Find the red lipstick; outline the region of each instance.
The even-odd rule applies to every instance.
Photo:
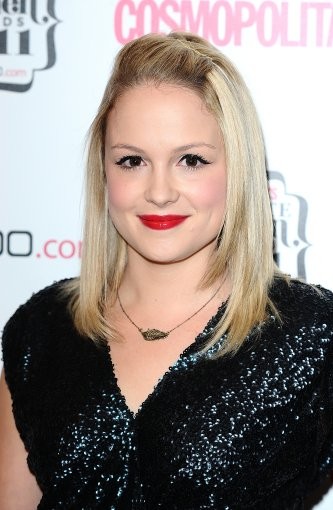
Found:
[[[184,221],[185,221],[188,216],[176,215],[139,215],[138,217],[145,226],[154,230],[164,230],[173,228],[177,226]]]

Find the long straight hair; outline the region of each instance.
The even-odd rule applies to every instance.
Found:
[[[248,333],[262,322],[270,312],[278,314],[269,298],[269,290],[274,274],[281,274],[273,262],[273,227],[266,172],[264,143],[258,117],[248,90],[241,76],[232,63],[221,53],[201,37],[189,33],[175,32],[168,35],[149,34],[130,42],[121,49],[115,61],[114,67],[96,116],[90,128],[87,159],[85,216],[82,261],[80,278],[66,286],[71,296],[70,306],[75,325],[79,332],[96,341],[111,340],[119,337],[119,333],[105,320],[104,313],[106,302],[114,303],[126,264],[126,244],[114,227],[108,213],[104,159],[106,123],[108,114],[122,94],[134,87],[145,84],[171,84],[187,88],[197,93],[209,110],[216,118],[220,127],[226,152],[227,182],[226,214],[216,239],[216,245],[211,262],[201,282],[202,288],[208,287],[227,275],[231,283],[231,291],[225,312],[206,348],[210,347],[223,335],[227,333],[225,342],[217,356],[236,351],[244,341]]]

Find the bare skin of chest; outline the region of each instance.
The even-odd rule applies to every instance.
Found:
[[[164,339],[152,341],[145,341],[142,336],[129,321],[118,313],[113,315],[113,321],[116,315],[117,328],[123,336],[122,340],[110,342],[110,352],[119,389],[124,397],[128,407],[135,415],[142,404],[153,391],[158,382],[179,357],[186,348],[193,343],[196,337],[203,329],[211,317],[215,314],[217,306],[212,304],[199,318],[192,319],[190,323],[177,329]]]

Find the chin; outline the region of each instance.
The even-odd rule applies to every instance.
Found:
[[[166,251],[162,252],[136,252],[147,261],[151,263],[164,265],[169,264],[173,264],[182,262],[189,259],[193,256],[199,252],[187,253],[189,252],[181,253],[167,253]]]
[[[142,254],[141,256],[147,261],[151,263],[164,265],[176,263],[186,259],[187,257],[181,258],[183,257],[166,257],[165,255],[161,256],[154,256],[150,255],[150,256]]]

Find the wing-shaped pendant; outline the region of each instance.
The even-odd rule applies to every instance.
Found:
[[[140,329],[140,331],[142,335],[145,340],[150,341],[158,340],[166,338],[169,334],[169,332],[165,332],[155,329],[149,329],[145,331],[144,331]]]

